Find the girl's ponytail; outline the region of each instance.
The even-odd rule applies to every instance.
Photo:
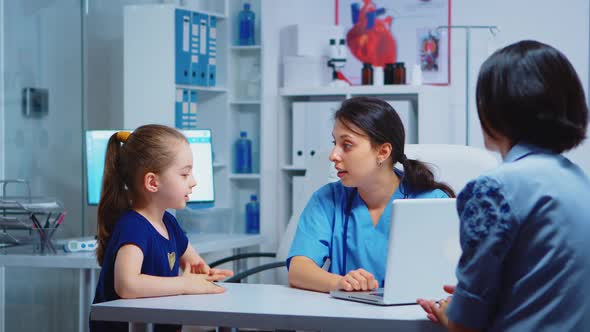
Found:
[[[111,236],[116,222],[124,212],[131,207],[124,179],[126,174],[120,174],[123,169],[120,164],[121,147],[121,143],[127,139],[129,133],[123,132],[112,134],[108,142],[105,161],[104,171],[100,201],[98,207],[97,230],[97,245],[96,254],[99,265],[102,266],[104,254],[109,240]]]

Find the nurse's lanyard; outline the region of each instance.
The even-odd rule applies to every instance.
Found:
[[[347,238],[349,219],[351,212],[352,208],[352,204],[357,192],[356,186],[353,191],[348,195],[347,199],[347,203],[345,211],[345,217],[343,229],[344,230],[343,241],[343,247],[341,267],[340,275],[347,275],[346,264],[346,257],[348,249],[347,244]],[[403,199],[408,198],[408,194],[404,192],[403,195]]]

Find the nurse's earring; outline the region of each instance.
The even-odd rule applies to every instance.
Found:
[[[378,159],[377,162],[377,164],[380,168],[382,166],[383,162],[383,161]]]

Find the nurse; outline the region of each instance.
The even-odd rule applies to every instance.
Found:
[[[405,133],[403,124],[393,107],[381,99],[370,97],[355,97],[344,101],[336,113],[333,132],[334,146],[329,159],[334,163],[340,181],[325,185],[315,192],[302,213],[294,240],[287,259],[290,286],[323,292],[339,289],[350,291],[369,290],[383,286],[391,216],[391,204],[394,199],[417,198],[439,198],[454,197],[454,193],[448,185],[435,181],[433,174],[423,162],[409,159],[404,155]],[[403,172],[393,167],[398,161],[403,165]],[[327,271],[322,268],[329,261],[329,267]]]

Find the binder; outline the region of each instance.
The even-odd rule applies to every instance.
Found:
[[[396,111],[400,118],[405,129],[405,144],[416,144],[418,141],[418,124],[417,117],[411,102],[406,100],[398,100],[396,101],[387,101]]]
[[[187,90],[180,88],[176,88],[175,109],[175,127],[179,129],[185,129],[184,127],[185,123],[188,119],[189,113],[189,94]]]
[[[216,33],[216,22],[217,18],[214,16],[209,16],[209,22],[207,38],[208,52],[207,82],[207,86],[216,86],[216,56],[217,52]]]
[[[292,164],[296,167],[307,167],[310,160],[318,157],[322,151],[329,151],[333,148],[332,141],[333,141],[332,134],[334,119],[333,121],[334,114],[340,105],[340,102],[292,102]]]
[[[198,103],[197,96],[198,96],[197,91],[190,91],[190,101],[189,106],[188,117],[187,122],[185,126],[185,129],[197,129],[197,107]]]
[[[199,26],[200,30],[199,33],[201,37],[199,45],[199,70],[198,77],[197,81],[199,86],[207,86],[208,57],[207,51],[207,47],[208,33],[207,34],[209,16],[206,14],[200,14],[200,22]]]
[[[341,104],[338,102],[306,102],[306,130],[305,155],[306,165],[309,165],[309,160],[318,158],[318,157],[322,151],[330,151],[333,147],[332,143],[333,139],[332,134],[334,122],[334,114]]]
[[[306,106],[307,103],[303,102],[293,102],[292,105],[292,165],[295,167],[305,167],[305,160],[306,122],[306,113],[307,115]]]
[[[199,76],[200,72],[199,52],[200,48],[200,40],[202,35],[200,33],[200,24],[201,14],[195,12],[191,12],[190,50],[190,85],[201,85]]]
[[[177,84],[190,84],[190,29],[191,21],[190,12],[186,10],[176,9],[175,12],[175,80]]]

